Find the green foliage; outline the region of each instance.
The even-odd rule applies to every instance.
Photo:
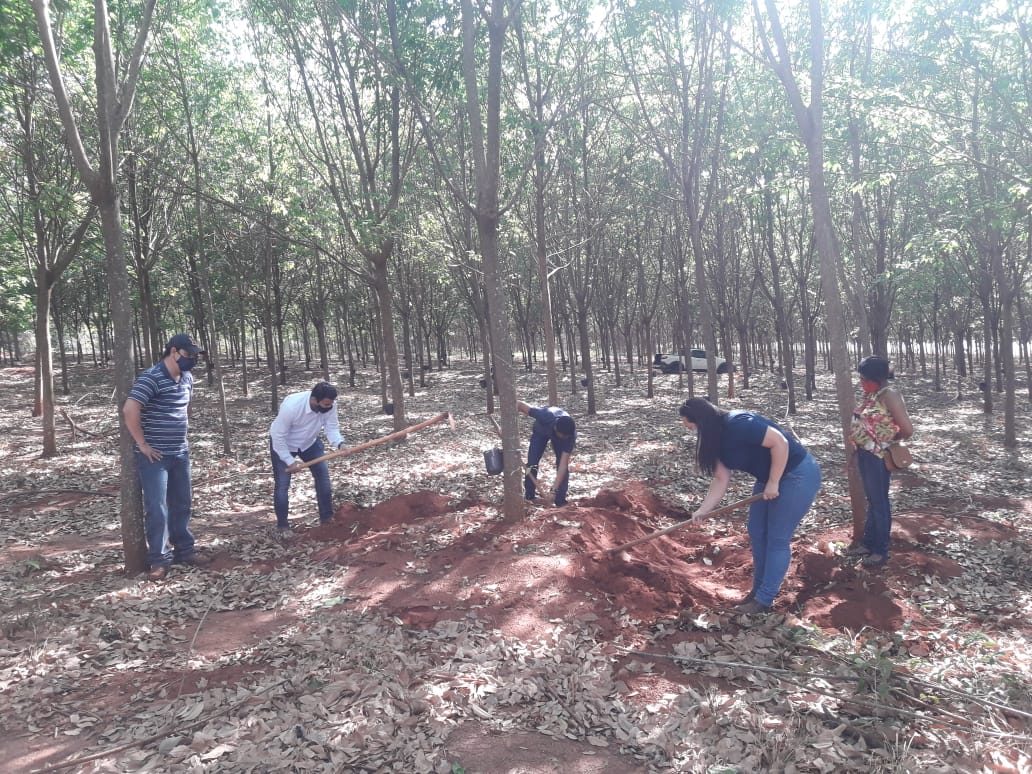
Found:
[[[479,248],[468,206],[475,185],[458,4],[399,0],[394,41],[381,3],[364,0],[332,2],[189,0],[160,8],[124,146],[135,175],[122,203],[151,241],[131,270],[138,284],[149,278],[159,303],[186,309],[191,303],[182,280],[192,245],[206,245],[218,315],[251,315],[264,289],[265,228],[274,234],[275,270],[287,300],[309,297],[315,249],[340,274],[342,304],[365,269],[362,256],[395,238],[405,254],[397,269],[410,271],[412,304],[434,299],[448,318],[471,313],[456,300],[479,280],[467,258]],[[767,24],[744,0],[711,2],[555,0],[514,3],[502,55],[499,237],[511,296],[527,301],[537,289],[534,177],[539,171],[553,301],[563,315],[572,289],[592,290],[643,311],[651,282],[664,282],[658,337],[670,341],[682,319],[681,293],[691,294],[695,277],[670,270],[689,259],[680,177],[684,160],[696,163],[703,195],[702,244],[715,287],[709,302],[717,315],[754,293],[759,320],[770,315],[755,261],[767,217],[776,219],[775,251],[801,281],[791,281],[795,310],[806,295],[819,308],[809,247],[812,237],[805,152],[779,82],[760,61],[757,32]],[[825,172],[852,293],[884,293],[887,322],[970,306],[970,287],[989,237],[1006,242],[1018,282],[1025,279],[1031,198],[1027,14],[1017,2],[958,5],[947,0],[825,4]],[[4,314],[17,317],[25,308],[24,246],[10,240],[29,223],[19,176],[15,110],[23,83],[35,84],[39,157],[53,165],[41,179],[39,204],[46,213],[72,221],[86,203],[80,188],[54,171],[67,163],[47,81],[38,67],[38,43],[28,2],[0,0],[0,88],[0,162],[8,200],[22,205],[0,212]],[[92,10],[86,0],[51,4],[61,56],[79,113],[92,103]],[[807,85],[809,22],[804,5],[796,4],[783,17],[794,73]],[[138,3],[112,5],[113,31],[124,49],[139,13]],[[483,100],[488,26],[480,15],[474,25],[478,96]],[[205,225],[199,234],[192,187],[191,130],[200,168]],[[392,123],[396,88],[402,189],[392,196]],[[589,240],[595,267],[584,262]]]

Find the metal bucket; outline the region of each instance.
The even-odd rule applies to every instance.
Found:
[[[497,447],[483,451],[486,470],[488,475],[497,475],[502,473],[503,469],[503,458],[502,449]]]

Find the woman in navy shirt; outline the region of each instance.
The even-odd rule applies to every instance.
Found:
[[[732,470],[739,470],[755,476],[754,494],[763,494],[763,499],[750,505],[748,525],[754,568],[752,589],[737,609],[740,613],[752,614],[769,610],[787,572],[791,558],[790,543],[794,531],[812,504],[821,483],[820,469],[811,454],[789,433],[767,418],[752,412],[722,410],[702,398],[691,398],[680,407],[679,414],[686,427],[697,431],[697,458],[700,469],[712,477],[708,493],[692,517],[692,522],[698,524],[718,505],[727,490]]]

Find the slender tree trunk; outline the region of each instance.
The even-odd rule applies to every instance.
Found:
[[[771,47],[769,39],[765,36],[761,40],[767,59],[784,86],[807,152],[807,169],[814,220],[815,238],[820,260],[820,276],[825,305],[831,357],[833,363],[853,521],[853,542],[861,542],[866,518],[866,503],[855,459],[855,449],[849,438],[855,400],[844,313],[838,281],[840,254],[834,231],[834,221],[825,181],[822,98],[824,53],[823,49],[824,35],[820,0],[809,0],[810,20],[810,105],[804,104],[799,85],[792,71],[791,59],[774,0],[765,0],[767,15],[771,23],[776,52]],[[754,11],[757,18],[762,18],[759,9],[754,0]]]
[[[404,387],[402,383],[397,342],[395,336],[392,309],[392,298],[388,275],[388,260],[391,249],[387,249],[380,255],[369,260],[372,271],[372,286],[374,291],[382,344],[382,350],[385,374],[388,378],[391,401],[394,405],[393,424],[395,430],[402,430],[406,425]]]
[[[57,453],[52,359],[53,355],[49,326],[52,288],[46,268],[41,266],[37,268],[36,291],[36,325],[35,338],[37,354],[37,374],[39,389],[38,415],[42,416],[43,447],[41,456],[45,458],[54,457]]]
[[[132,308],[120,218],[120,201],[112,179],[104,187],[103,195],[99,199],[101,222],[106,254],[113,333],[115,401],[120,408],[128,397],[134,378],[134,370],[132,339]],[[146,570],[146,543],[144,530],[142,496],[138,478],[134,441],[121,419],[119,443],[121,466],[120,479],[121,505],[120,509],[121,527],[127,574],[134,575]]]

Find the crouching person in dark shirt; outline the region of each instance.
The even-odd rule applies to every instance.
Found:
[[[534,419],[534,423],[529,443],[525,481],[525,496],[528,501],[534,501],[537,491],[539,463],[550,442],[556,457],[556,470],[554,482],[550,491],[556,506],[566,505],[569,480],[569,464],[575,447],[576,437],[575,421],[561,408],[553,406],[533,407],[519,400],[516,405],[520,412]]]

